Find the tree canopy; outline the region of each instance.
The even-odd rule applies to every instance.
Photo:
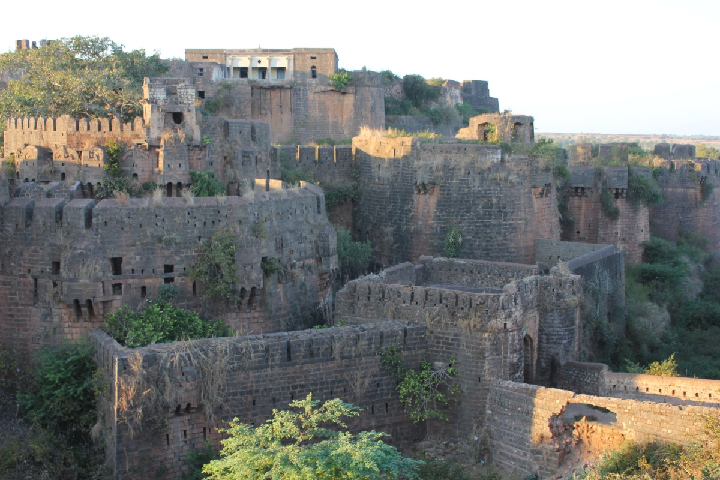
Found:
[[[123,46],[106,37],[77,37],[63,38],[40,48],[0,54],[0,71],[17,78],[8,81],[8,88],[0,92],[0,117],[37,116],[59,116],[65,114],[80,117],[116,117],[125,121],[141,113],[142,83],[144,76],[161,76],[169,70],[157,53],[147,56],[145,50],[124,51]]]
[[[359,408],[336,399],[327,401],[317,409],[318,401],[313,401],[311,393],[305,399],[292,402],[289,406],[300,410],[300,412],[273,410],[273,417],[257,428],[238,422],[237,417],[225,432],[231,436],[222,442],[221,458],[205,465],[203,471],[211,480],[262,479],[308,480],[363,479],[409,479],[418,478],[415,471],[422,462],[403,457],[395,448],[384,443],[381,439],[388,435],[381,432],[365,431],[355,435],[326,428],[331,424],[347,429],[340,417],[359,415]]]

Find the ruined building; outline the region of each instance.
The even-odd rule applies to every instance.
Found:
[[[14,177],[0,183],[0,217],[2,240],[0,256],[2,334],[27,350],[65,337],[73,339],[100,324],[103,315],[125,304],[135,308],[147,298],[157,297],[157,286],[171,282],[181,288],[181,305],[224,319],[238,331],[261,333],[303,327],[303,320],[328,303],[333,272],[337,268],[336,235],[326,216],[323,191],[311,184],[291,189],[278,180],[279,168],[270,164],[268,125],[263,122],[212,118],[201,121],[196,115],[194,88],[181,79],[145,79],[144,117],[127,124],[107,119],[39,118],[9,119],[4,152],[15,155],[17,170]],[[204,242],[218,230],[234,236],[239,246],[236,252],[242,307],[232,310],[216,308],[203,297],[203,286],[187,277]],[[94,191],[102,180],[108,139],[128,146],[120,162],[126,176],[140,182],[153,181],[162,187],[166,198],[93,200]],[[228,198],[175,198],[191,183],[190,170],[211,170],[228,186]],[[261,264],[271,258],[284,267],[276,275],[264,275]]]
[[[186,49],[186,62],[170,62],[171,75],[188,79],[197,91],[202,107],[221,117],[232,119],[259,120],[269,123],[272,143],[301,143],[322,139],[343,140],[357,135],[362,125],[377,129],[384,129],[385,111],[382,77],[380,73],[363,70],[351,72],[351,81],[345,88],[337,90],[329,77],[338,71],[338,58],[334,49],[295,48],[289,49]]]

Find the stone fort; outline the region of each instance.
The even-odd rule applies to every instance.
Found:
[[[289,139],[317,138],[336,127],[316,115],[345,94],[328,88],[327,75],[337,71],[337,55],[330,49],[186,51],[187,62],[174,67],[195,75],[145,80],[143,117],[130,123],[69,117],[8,119],[4,154],[13,154],[18,166],[13,176],[0,180],[0,329],[3,338],[26,350],[89,333],[97,349],[96,359],[111,387],[100,408],[99,423],[115,478],[140,478],[152,468],[161,478],[176,479],[189,470],[185,457],[209,440],[217,447],[223,421],[235,417],[256,425],[293,400],[312,392],[317,400],[340,397],[365,409],[350,428],[388,431],[395,445],[407,450],[422,440],[458,442],[478,460],[487,460],[511,473],[550,475],[559,470],[573,450],[595,441],[611,445],[624,438],[694,442],[697,420],[717,409],[717,381],[615,373],[598,364],[584,363],[582,309],[593,308],[616,329],[624,329],[624,264],[639,261],[651,226],[671,239],[686,229],[707,235],[718,250],[718,193],[702,187],[719,182],[717,161],[695,159],[692,148],[658,145],[658,163],[644,167],[594,167],[581,146],[570,153],[569,211],[577,219],[572,231],[559,223],[557,181],[551,168],[527,155],[508,154],[498,146],[456,141],[424,142],[417,138],[355,137],[349,146],[270,146],[275,131]],[[104,315],[126,304],[136,308],[165,284],[180,287],[179,305],[224,319],[239,336],[127,349],[99,329]],[[447,410],[449,421],[414,422],[405,414],[392,377],[381,367],[379,351],[397,345],[409,366],[425,359],[442,366],[455,357],[461,395]],[[357,182],[360,194],[341,219],[356,239],[371,241],[379,273],[361,277],[332,292],[337,269],[337,233],[329,221],[323,189],[309,182],[293,187],[279,180],[282,160],[304,168],[326,187]],[[203,301],[203,285],[188,275],[204,240],[222,229],[234,235],[241,307],[230,310]],[[163,198],[96,200],[110,138],[126,146],[120,167],[129,178],[162,186]],[[493,131],[509,143],[533,144],[533,117],[487,114],[473,118],[460,139],[482,140]],[[143,429],[132,421],[132,408],[144,405],[129,393],[133,384],[157,389],[162,396],[157,427]],[[628,203],[628,176],[653,174],[660,184],[666,202],[650,208]],[[209,171],[227,186],[227,196],[189,199],[181,193],[191,184],[190,171]],[[348,109],[371,109],[361,95],[384,97],[370,72],[363,72]],[[218,117],[198,114],[204,100],[224,89],[235,92]],[[458,259],[441,258],[444,235],[452,225],[464,234]],[[602,215],[601,191],[609,190],[621,213],[616,221]],[[303,330],[316,312],[343,327]],[[266,276],[261,265],[271,257],[283,265],[279,272]],[[608,414],[600,420],[576,413],[600,408]],[[280,107],[297,103],[306,108],[277,116]],[[665,418],[662,428],[647,426],[657,414]],[[356,134],[345,120],[336,135]],[[202,358],[223,366],[219,378]]]

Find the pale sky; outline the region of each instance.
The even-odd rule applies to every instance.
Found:
[[[383,1],[240,1],[232,3],[189,1],[164,2],[127,0],[123,2],[38,0],[30,2],[8,1],[3,7],[4,26],[0,30],[0,51],[14,51],[16,39],[40,40],[81,35],[107,36],[129,49],[144,48],[147,52],[159,51],[163,57],[184,57],[184,48],[254,48],[335,47],[342,69],[390,70],[400,75],[416,73],[429,77],[488,80],[491,95],[499,98],[501,109],[534,116],[538,132],[697,134],[720,136],[720,0],[592,0],[506,0],[461,2]]]

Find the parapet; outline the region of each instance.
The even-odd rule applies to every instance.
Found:
[[[534,143],[534,120],[532,116],[493,113],[491,114],[485,114],[470,118],[469,126],[461,129],[456,136],[458,138],[485,141],[497,141],[509,143]]]
[[[695,145],[687,144],[678,144],[660,143],[655,145],[654,154],[667,160],[678,159],[694,159],[696,155],[696,149]]]

